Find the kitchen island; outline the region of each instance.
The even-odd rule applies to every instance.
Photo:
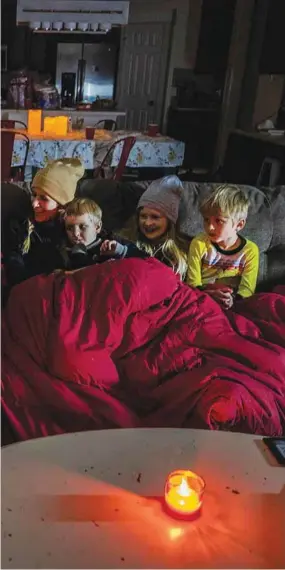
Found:
[[[81,110],[63,108],[65,109],[49,110],[43,110],[42,115],[43,119],[48,116],[71,116],[72,124],[75,128],[78,126],[78,122],[84,123],[79,126],[84,127],[88,126],[93,126],[103,120],[113,120],[117,122],[119,118],[123,123],[119,128],[124,128],[124,118],[126,114],[126,111],[122,111],[115,109],[82,110]],[[27,126],[28,122],[28,109],[1,109],[1,120],[14,120],[24,122]]]

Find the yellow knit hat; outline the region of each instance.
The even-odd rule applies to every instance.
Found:
[[[64,158],[57,160],[51,161],[47,166],[37,172],[33,180],[32,185],[33,188],[38,188],[59,204],[63,206],[74,198],[78,180],[82,178],[84,174],[84,168],[81,162],[78,158]]]

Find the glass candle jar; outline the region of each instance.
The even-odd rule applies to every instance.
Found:
[[[200,476],[189,470],[177,470],[169,474],[166,481],[165,488],[165,501],[167,510],[176,515],[187,518],[199,514],[202,506],[203,496],[205,486],[205,482]]]

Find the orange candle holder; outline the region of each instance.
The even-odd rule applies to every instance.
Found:
[[[196,518],[200,515],[202,506],[205,483],[202,477],[189,470],[176,470],[168,475],[165,486],[165,503],[167,511],[173,516],[184,519],[191,520]]]

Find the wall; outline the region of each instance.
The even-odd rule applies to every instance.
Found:
[[[189,0],[188,12],[188,16],[186,36],[185,51],[184,53],[185,67],[190,69],[194,69],[195,67],[198,50],[198,45],[202,15],[203,0]]]
[[[285,79],[285,75],[269,75],[261,74],[259,78],[256,97],[254,110],[253,125],[256,125],[268,118],[273,117],[275,120],[278,113],[281,102]]]
[[[285,0],[268,0],[268,13],[265,34],[259,68],[260,74],[285,74],[285,35],[284,31],[285,17]]]

